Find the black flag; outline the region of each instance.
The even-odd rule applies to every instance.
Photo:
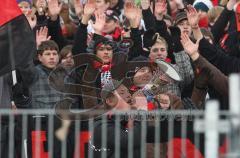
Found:
[[[8,0],[6,1],[0,5],[0,16],[1,14],[0,21],[0,76],[1,76],[12,71],[12,70],[19,69],[24,69],[30,65],[31,65],[33,58],[33,56],[36,51],[36,47],[34,35],[26,18],[22,13],[18,6],[16,2],[16,0]]]

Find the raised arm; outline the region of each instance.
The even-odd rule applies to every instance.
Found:
[[[223,96],[225,97],[228,96],[228,81],[226,76],[214,66],[211,64],[199,54],[198,48],[199,44],[199,40],[194,44],[189,38],[187,35],[181,35],[182,39],[181,41],[186,52],[190,56],[194,63],[196,69],[199,69],[200,71],[205,68],[206,68],[211,71],[210,72],[208,78],[208,84],[212,86],[215,89]]]
[[[129,21],[130,22],[131,30],[131,38],[133,41],[133,45],[128,54],[128,59],[131,60],[133,58],[138,56],[142,54],[143,51],[142,46],[142,42],[141,33],[138,28],[139,28],[141,17],[141,10],[134,5],[133,3],[127,2],[124,7],[124,14]]]
[[[224,52],[208,42],[203,36],[200,29],[198,25],[198,21],[199,19],[195,9],[190,6],[189,5],[190,8],[188,10],[188,19],[193,31],[194,38],[198,41],[199,41],[199,45],[198,49],[202,56],[206,58],[209,62],[215,66],[222,72],[227,75],[234,72],[239,72],[240,70],[240,61],[238,58],[229,56]]]
[[[223,36],[225,31],[224,30],[228,23],[230,18],[231,18],[232,15],[234,15],[233,11],[232,11],[234,6],[236,2],[236,0],[229,0],[226,7],[222,12],[220,16],[219,16],[217,20],[214,24],[211,29],[211,31],[214,37],[214,41],[217,43],[219,43],[220,40]]]
[[[81,21],[79,26],[78,27],[77,31],[75,35],[73,47],[72,51],[73,55],[75,55],[81,53],[86,53],[87,43],[87,28],[88,22],[92,14],[94,13],[95,9],[95,3],[89,2],[85,5]]]
[[[65,39],[62,33],[62,30],[60,24],[60,19],[59,15],[61,11],[62,7],[62,4],[60,4],[59,5],[58,0],[49,0],[48,4],[48,8],[50,19],[49,17],[47,25],[49,30],[49,35],[50,35],[52,40],[54,40],[58,45],[60,49],[60,50],[65,46],[71,42],[66,39]]]
[[[150,8],[150,0],[141,0],[142,13],[144,22],[145,24],[145,26],[147,30],[151,29],[155,29],[155,24],[156,26],[155,22],[155,18]]]

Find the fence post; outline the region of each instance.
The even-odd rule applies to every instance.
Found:
[[[216,101],[209,101],[206,106],[205,117],[205,142],[206,140],[205,149],[205,154],[206,158],[218,158],[218,148],[219,140],[218,136],[219,132],[218,130],[219,112],[219,103]]]
[[[240,101],[240,78],[239,74],[231,74],[229,78],[229,101],[231,117],[231,127],[230,140],[229,153],[235,155],[236,153],[236,157],[239,156],[240,140]]]
[[[239,74],[231,74],[229,78],[229,99],[230,111],[233,116],[240,116],[240,78]],[[231,120],[234,127],[239,126],[240,120],[239,122],[238,117],[230,117],[232,118]]]

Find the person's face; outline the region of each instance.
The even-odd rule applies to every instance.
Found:
[[[103,63],[110,63],[112,60],[113,51],[112,46],[108,45],[101,45],[101,46],[97,48],[97,52],[96,53],[97,57],[101,59]]]
[[[152,47],[150,51],[149,58],[151,61],[155,61],[157,59],[165,60],[167,57],[167,49],[165,44],[161,43],[155,43]]]
[[[40,11],[46,11],[44,10],[48,7],[47,6],[46,0],[37,0],[35,6],[36,4],[37,9]]]
[[[134,102],[132,97],[130,93],[129,94],[129,90],[123,85],[121,85],[114,91],[114,95],[117,97],[118,101],[116,106],[115,107],[117,110],[126,111],[131,109],[131,106],[133,103]]]
[[[67,54],[67,56],[62,59],[61,62],[63,65],[63,67],[68,68],[70,68],[74,66],[74,61],[72,57],[72,53],[71,52]]]
[[[96,5],[96,9],[99,10],[105,11],[109,6],[109,3],[107,3],[103,0],[96,0],[95,3]]]
[[[59,61],[59,56],[56,50],[45,50],[42,54],[43,55],[39,54],[38,57],[38,58],[42,65],[43,65],[48,68],[52,69],[56,67]]]
[[[177,12],[178,8],[176,0],[169,0],[169,4],[170,6],[171,12]]]
[[[26,15],[31,11],[31,7],[29,3],[24,1],[22,3],[21,1],[18,5],[23,13],[25,15]]]
[[[103,0],[97,0],[95,1],[96,7],[96,8],[100,8],[104,6],[105,5],[105,1]]]
[[[153,75],[149,67],[143,67],[139,69],[136,73],[133,78],[134,85],[136,85],[138,87],[143,87],[147,84],[149,83],[153,76]]]
[[[180,21],[177,25],[181,31],[181,34],[187,34],[189,37],[191,34],[192,30],[190,25],[187,19],[185,20]]]
[[[107,33],[112,33],[116,28],[118,25],[119,24],[115,21],[111,19],[107,19],[104,26],[103,31],[103,32],[109,34]]]
[[[158,100],[158,101],[160,104],[161,108],[166,110],[167,109],[171,106],[170,105],[171,101],[170,103],[170,97],[166,94],[160,94],[154,97]]]
[[[118,3],[118,0],[111,0],[110,7],[110,8],[114,8]]]

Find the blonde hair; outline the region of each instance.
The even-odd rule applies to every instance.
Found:
[[[218,18],[224,9],[224,7],[220,6],[216,6],[214,7],[208,11],[208,18],[210,23],[214,23],[217,18]]]
[[[158,43],[158,44],[162,44],[165,45],[167,50],[168,50],[168,45],[165,39],[162,37],[157,33],[155,34],[158,36],[156,42],[155,41],[154,45]]]

